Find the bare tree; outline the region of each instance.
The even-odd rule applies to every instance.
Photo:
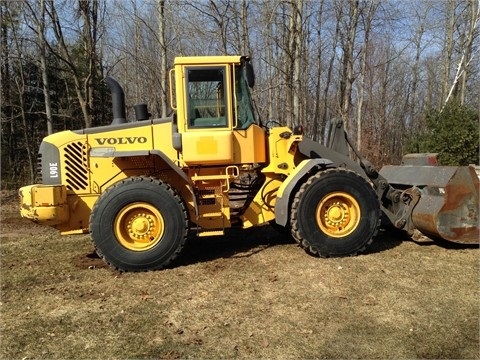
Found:
[[[315,92],[314,97],[315,101],[314,112],[312,120],[313,121],[312,128],[312,137],[314,141],[318,141],[320,137],[321,138],[324,131],[325,124],[322,120],[320,115],[321,107],[321,72],[323,60],[323,50],[322,27],[323,19],[322,15],[323,13],[324,1],[322,0],[319,5],[319,7],[316,16],[317,23],[316,34],[317,46],[316,59],[316,63],[317,71],[315,81]]]
[[[97,47],[100,34],[98,29],[99,24],[98,19],[100,2],[96,0],[79,0],[78,5],[78,10],[83,23],[81,31],[82,35],[82,43],[85,56],[87,60],[85,73],[72,53],[71,47],[66,42],[62,25],[54,0],[46,0],[47,4],[46,11],[50,17],[55,38],[58,45],[54,47],[50,45],[50,50],[65,64],[74,82],[76,95],[82,111],[85,127],[90,128],[92,124],[94,109],[94,91],[97,80],[97,73],[99,64],[99,60],[97,56]]]
[[[362,122],[363,106],[365,94],[365,78],[367,63],[367,56],[371,46],[370,41],[370,36],[373,22],[376,11],[379,5],[379,0],[369,0],[365,10],[361,14],[361,18],[363,25],[364,37],[361,52],[361,68],[359,76],[358,91],[357,101],[356,128],[357,134],[356,145],[358,150],[362,151]]]
[[[243,55],[251,55],[251,49],[249,32],[248,19],[248,5],[247,0],[242,0],[241,5],[241,15],[242,33],[241,50]]]
[[[465,21],[460,22],[461,33],[459,38],[458,51],[460,55],[455,75],[452,84],[443,104],[442,108],[445,106],[452,96],[458,98],[460,103],[464,105],[465,101],[466,91],[470,65],[475,56],[478,49],[475,50],[473,46],[474,41],[478,35],[478,25],[480,21],[480,0],[468,0],[465,7],[462,10],[461,18]],[[453,12],[451,16],[456,16]],[[451,21],[455,22],[456,19]]]
[[[409,97],[408,106],[408,114],[410,121],[414,122],[416,119],[417,108],[419,107],[419,90],[420,74],[421,58],[424,47],[425,47],[424,40],[427,22],[426,20],[431,7],[425,2],[423,7],[414,9],[415,15],[415,23],[413,37],[411,41],[414,48],[414,57],[412,69],[412,77],[410,89],[408,93]]]
[[[166,118],[167,114],[167,78],[168,74],[167,61],[167,48],[165,34],[166,21],[165,16],[165,0],[158,0],[159,27],[158,36],[159,40],[160,52],[160,79],[161,95],[160,99],[161,107],[161,116]]]
[[[24,40],[21,35],[20,35],[16,26],[11,26],[10,31],[11,29],[12,44],[16,51],[17,56],[14,58],[16,74],[13,79],[14,84],[18,98],[18,106],[10,105],[16,108],[10,120],[12,128],[11,140],[13,140],[16,135],[15,125],[16,121],[15,117],[19,117],[22,129],[23,140],[22,144],[26,153],[27,166],[30,182],[34,182],[35,174],[34,147],[34,143],[30,129],[28,118],[28,105],[30,105],[30,109],[33,108],[33,104],[28,104],[26,100],[27,76],[23,61],[24,61],[27,54],[24,48]],[[3,16],[10,19],[11,24],[13,20],[10,7],[5,7]],[[15,166],[19,166],[15,162],[24,162],[18,157],[13,156]],[[17,151],[16,146],[12,146],[12,151]]]
[[[290,109],[287,119],[287,126],[293,127],[301,117],[301,106],[300,101],[302,84],[301,83],[301,50],[304,39],[302,24],[303,6],[303,0],[292,0],[289,5],[290,5],[288,32],[288,45],[286,57],[287,57],[285,72],[287,79],[288,88],[287,93],[287,101]]]
[[[335,65],[336,56],[336,48],[337,48],[340,36],[340,22],[336,20],[335,25],[335,29],[332,37],[330,58],[328,64],[325,85],[323,89],[323,109],[321,119],[322,117],[322,123],[325,127],[324,131],[327,132],[327,123],[331,115],[329,103],[330,99],[329,94],[330,94],[333,78],[333,73]],[[322,133],[325,139],[326,134]]]
[[[46,17],[46,9],[45,0],[40,0],[39,5],[40,8],[34,8],[34,6],[28,2],[24,2],[30,11],[29,15],[33,21],[34,25],[36,26],[37,44],[39,51],[39,55],[40,67],[42,78],[45,109],[47,125],[47,134],[53,134],[53,121],[52,108],[50,94],[50,88],[48,75],[46,54],[47,48],[47,42],[45,37]]]
[[[355,53],[355,44],[360,11],[359,10],[360,6],[358,0],[347,0],[348,15],[344,14],[343,9],[345,5],[345,0],[337,1],[337,19],[342,25],[340,28],[340,38],[342,49],[341,70],[339,96],[339,103],[340,113],[347,129],[349,128],[350,120],[351,100],[353,83],[355,79],[354,69]]]
[[[450,74],[451,69],[452,65],[452,61],[454,45],[454,38],[456,18],[455,7],[456,9],[456,0],[449,0],[446,2],[445,19],[445,35],[443,46],[443,65],[442,78],[441,87],[442,85],[441,103],[444,103],[448,93]]]

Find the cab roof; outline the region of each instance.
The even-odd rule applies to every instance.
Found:
[[[176,57],[174,61],[174,65],[199,65],[220,64],[224,64],[228,63],[235,64],[239,64],[243,61],[248,61],[250,60],[248,56],[242,56],[238,55],[236,56],[196,56],[180,57]]]

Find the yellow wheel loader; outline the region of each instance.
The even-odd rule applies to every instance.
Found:
[[[351,146],[341,121],[332,121],[329,146],[325,146],[304,137],[300,126],[291,129],[272,122],[263,125],[255,115],[249,94],[255,80],[249,57],[242,56],[219,56],[215,57],[177,57],[170,73],[170,103],[174,111],[172,117],[151,119],[146,105],[135,105],[136,121],[126,122],[123,88],[112,78],[105,79],[112,92],[113,120],[112,125],[73,131],[64,131],[46,137],[41,144],[38,157],[40,183],[20,188],[21,215],[38,223],[55,227],[63,234],[90,233],[97,252],[110,266],[122,271],[139,271],[162,268],[170,264],[181,252],[189,235],[206,236],[221,235],[229,228],[246,228],[270,224],[288,231],[303,249],[312,254],[326,257],[354,255],[365,250],[379,231],[380,226],[396,228],[411,233],[417,229],[432,237],[457,242],[478,242],[478,179],[473,169],[410,165],[387,167],[378,172]],[[355,151],[358,160],[353,162],[348,155],[349,151]]]

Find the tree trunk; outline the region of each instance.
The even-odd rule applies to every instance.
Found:
[[[442,92],[441,93],[441,103],[444,103],[448,93],[448,89],[450,76],[450,70],[452,65],[453,45],[454,44],[453,39],[455,28],[456,17],[455,12],[455,0],[448,0],[446,12],[446,20],[445,39],[443,53],[444,53],[443,60],[442,82],[441,85]]]
[[[335,35],[332,41],[332,51],[329,63],[327,72],[327,76],[323,93],[323,102],[324,100],[323,106],[322,123],[324,127],[322,132],[322,136],[324,140],[327,135],[329,129],[328,124],[330,114],[329,109],[329,96],[330,88],[332,80],[332,76],[336,54],[336,48],[338,44],[338,40],[340,33],[340,23],[338,20],[336,23]]]
[[[300,106],[301,79],[301,46],[303,39],[302,20],[303,4],[303,0],[293,0],[290,4],[290,13],[288,31],[288,48],[286,67],[288,90],[287,97],[290,110],[287,119],[287,126],[292,127],[300,120],[301,109]]]
[[[21,59],[17,59],[17,75],[14,80],[19,95],[18,102],[19,113],[23,127],[24,148],[25,148],[27,155],[27,164],[29,171],[29,182],[32,183],[35,181],[35,164],[32,147],[33,148],[32,133],[29,133],[29,128],[27,120],[25,97],[25,90],[26,86],[25,79],[25,71]],[[13,41],[19,54],[22,54],[21,40],[13,27],[12,31]],[[14,174],[21,173],[22,171],[18,169],[15,169]],[[18,162],[14,163],[14,168],[22,164]],[[19,151],[14,146],[12,150]],[[17,161],[21,159],[17,159]]]
[[[467,14],[471,16],[469,20],[470,25],[468,28],[466,35],[466,42],[465,46],[464,51],[465,56],[462,65],[463,72],[460,81],[459,101],[462,106],[465,102],[466,88],[467,81],[469,74],[469,66],[471,61],[473,57],[473,43],[475,36],[475,30],[478,24],[480,16],[480,1],[477,0],[477,9],[475,9],[475,0],[469,0],[468,5],[468,10]]]
[[[372,26],[372,22],[377,8],[379,4],[376,0],[370,0],[368,6],[366,13],[363,17],[364,21],[364,42],[362,50],[361,66],[361,70],[359,76],[357,110],[356,122],[357,128],[357,141],[356,145],[358,150],[362,153],[362,122],[363,106],[365,90],[365,78],[367,59],[367,55],[369,51],[370,47],[370,33]]]
[[[313,121],[312,137],[314,141],[318,141],[322,137],[319,122],[321,121],[320,114],[321,108],[320,110],[321,99],[320,101],[321,91],[321,79],[322,57],[322,17],[324,1],[323,0],[320,2],[320,6],[317,13],[317,38],[318,44],[317,48],[316,63],[317,73],[316,71],[315,94],[315,108],[314,112]]]
[[[158,0],[159,26],[158,30],[159,36],[158,36],[160,44],[160,86],[161,90],[160,99],[161,113],[161,117],[167,117],[167,79],[168,75],[167,60],[167,48],[165,38],[165,29],[166,25],[165,12],[165,0]]]
[[[356,37],[359,13],[359,4],[357,0],[349,0],[349,9],[348,22],[345,26],[342,41],[342,71],[340,83],[340,109],[342,118],[346,129],[349,129],[350,109],[352,90],[354,79],[354,49]]]
[[[5,168],[13,169],[15,161],[15,148],[13,145],[15,130],[15,122],[13,117],[12,94],[12,85],[10,65],[12,60],[10,56],[9,37],[9,28],[7,19],[11,21],[11,19],[7,2],[0,2],[0,18],[2,19],[1,24],[1,78],[0,84],[1,92],[2,115],[4,115],[6,119],[1,118],[2,132],[2,143],[7,143],[6,150],[8,153],[8,160],[7,164],[3,163],[2,174],[5,174]],[[3,122],[8,119],[8,126]]]
[[[38,44],[40,51],[40,67],[42,76],[44,99],[46,116],[47,120],[47,132],[49,135],[53,133],[53,120],[51,104],[50,93],[50,89],[48,77],[46,54],[45,24],[45,0],[40,0],[40,18],[37,22],[37,30]]]
[[[249,37],[248,24],[248,13],[247,4],[246,0],[242,0],[242,13],[241,17],[242,29],[242,55],[251,55],[250,41]]]
[[[74,82],[78,101],[83,115],[85,128],[88,128],[92,126],[93,115],[94,111],[94,93],[96,81],[96,73],[98,64],[96,51],[97,41],[98,12],[99,0],[79,0],[79,11],[84,22],[82,30],[83,32],[82,40],[87,58],[87,70],[86,75],[82,75],[80,67],[76,65],[75,59],[73,59],[64,38],[63,31],[53,0],[47,0],[49,5],[47,11],[52,21],[53,31],[59,47],[59,51],[55,51],[51,46],[50,48],[54,53],[68,68]]]

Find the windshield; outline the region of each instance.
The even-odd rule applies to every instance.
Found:
[[[236,129],[246,129],[252,124],[256,122],[253,110],[252,105],[250,94],[247,82],[245,75],[244,66],[237,66],[235,69],[235,84],[237,108],[236,107],[237,125]]]

